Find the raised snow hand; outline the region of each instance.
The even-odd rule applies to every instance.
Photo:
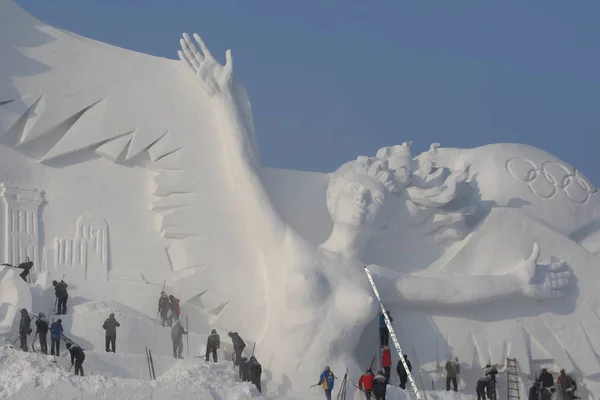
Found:
[[[232,81],[233,65],[231,50],[226,50],[226,62],[224,66],[218,63],[212,55],[198,34],[194,32],[193,37],[200,48],[199,50],[187,33],[184,33],[180,43],[182,50],[178,51],[179,58],[196,76],[201,86],[210,97],[220,92],[227,92],[231,90]]]
[[[523,292],[526,296],[537,298],[544,298],[561,297],[566,294],[566,290],[573,278],[572,271],[563,260],[553,262],[549,265],[539,264],[538,261],[540,249],[537,243],[533,247],[532,254],[518,266],[514,273],[522,284]]]

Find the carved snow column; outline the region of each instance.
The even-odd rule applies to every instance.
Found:
[[[105,219],[100,217],[81,216],[78,221],[75,239],[56,238],[56,267],[65,271],[74,270],[75,274],[86,280],[99,280],[106,281],[108,278],[108,225]]]
[[[33,262],[35,270],[41,271],[39,248],[39,207],[44,200],[42,191],[7,186],[6,184],[0,183],[0,197],[2,204],[0,215],[0,226],[2,231],[1,248],[2,262],[17,265],[25,261],[27,257]]]

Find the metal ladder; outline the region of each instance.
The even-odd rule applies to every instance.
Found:
[[[403,352],[392,326],[388,315],[384,306],[382,302],[377,288],[375,284],[367,265],[364,269],[380,307],[382,313],[392,341],[395,347],[404,368],[407,373],[409,383],[413,390],[415,400],[422,400],[421,395],[405,360],[403,356]],[[425,400],[427,400],[427,396],[425,392],[423,392]]]
[[[509,400],[513,399],[520,400],[520,384],[518,374],[518,366],[516,358],[507,358],[506,368],[507,378],[507,399]]]

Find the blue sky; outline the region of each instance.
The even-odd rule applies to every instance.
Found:
[[[516,142],[534,145],[566,159],[600,186],[600,22],[600,2],[596,0],[493,1],[473,0],[417,1],[363,1],[193,0],[16,0],[21,6],[47,23],[117,46],[175,59],[181,32],[199,32],[215,55],[222,57],[227,47],[233,50],[236,72],[247,88],[253,105],[263,165],[326,172],[359,155],[373,155],[379,147],[413,140],[414,153],[426,150],[433,141],[445,146],[470,147],[497,142]]]

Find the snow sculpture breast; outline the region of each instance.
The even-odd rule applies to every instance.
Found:
[[[436,367],[451,352],[475,370],[489,361],[502,364],[507,356],[516,357],[523,372],[533,374],[548,361],[579,374],[593,393],[600,393],[600,366],[594,354],[600,354],[597,283],[600,272],[600,208],[597,189],[575,168],[536,148],[503,144],[470,149],[445,149],[434,143],[428,152],[412,157],[409,142],[380,149],[375,155],[362,156],[327,174],[261,169],[249,100],[242,85],[235,80],[232,54],[228,50],[224,66],[217,62],[199,36],[182,36],[178,62],[118,49],[49,27],[25,14],[9,0],[0,1],[0,46],[2,74],[0,81],[0,184],[43,190],[45,203],[39,206],[36,250],[41,270],[70,275],[89,299],[111,290],[117,300],[154,315],[155,286],[145,284],[168,281],[191,312],[202,314],[211,326],[235,330],[258,342],[257,354],[282,390],[309,386],[324,363],[356,375],[377,348],[376,307],[362,266],[369,263],[404,347],[412,350],[414,368],[435,377]],[[27,37],[28,48],[20,45],[16,38]]]

